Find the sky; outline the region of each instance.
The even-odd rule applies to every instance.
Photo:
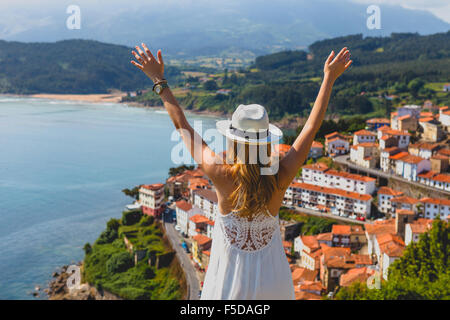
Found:
[[[5,12],[11,10],[16,11],[19,9],[25,10],[36,6],[41,8],[48,5],[54,6],[59,5],[62,3],[70,4],[74,4],[82,6],[86,5],[89,6],[110,9],[119,7],[139,5],[141,3],[158,3],[159,6],[162,2],[167,4],[174,3],[181,5],[187,5],[194,1],[205,1],[203,0],[134,0],[132,1],[116,0],[46,0],[2,0],[0,3],[0,9]],[[450,0],[350,0],[351,2],[367,4],[384,4],[399,5],[405,8],[425,10],[430,12],[441,19],[449,23],[450,23]],[[228,0],[225,2],[222,0],[208,0],[209,3],[216,2],[222,6],[225,3],[233,2],[233,0]]]

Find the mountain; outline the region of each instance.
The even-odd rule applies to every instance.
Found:
[[[0,12],[0,38],[7,40],[29,41],[53,41],[72,38],[92,39],[104,42],[133,46],[145,41],[154,49],[163,48],[166,57],[183,59],[200,56],[226,56],[242,54],[249,57],[290,49],[301,49],[318,40],[359,33],[365,36],[387,36],[394,32],[416,32],[428,34],[450,30],[450,24],[443,21],[426,11],[413,10],[391,5],[380,5],[381,13],[381,30],[368,30],[366,24],[367,15],[366,10],[368,6],[348,0],[279,0],[275,1],[259,0],[242,0],[216,1],[212,0],[144,1],[136,0],[130,7],[116,1],[101,2],[81,1],[81,30],[68,30],[65,26],[65,20],[70,15],[65,13],[66,7],[63,3],[28,8],[24,6],[15,11],[9,8]]]
[[[66,40],[53,43],[31,43],[9,42],[0,40],[0,93],[15,93],[20,94],[43,93],[106,93],[108,89],[118,89],[124,91],[132,91],[148,87],[150,82],[143,73],[131,64],[131,48],[124,46],[109,44],[88,40]],[[177,68],[168,66],[166,70],[166,77],[174,82],[180,73]]]

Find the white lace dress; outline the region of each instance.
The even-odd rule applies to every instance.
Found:
[[[293,282],[288,262],[282,244],[278,216],[274,217],[270,214],[260,214],[251,221],[246,218],[240,217],[233,212],[227,215],[217,214],[213,235],[210,260],[204,281],[204,285],[201,296],[201,300],[232,300],[236,299],[249,300],[284,300],[295,299]]]

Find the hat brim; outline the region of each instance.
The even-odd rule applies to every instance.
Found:
[[[283,134],[281,130],[276,126],[272,124],[269,124],[269,133],[267,138],[257,139],[249,139],[242,137],[234,135],[230,130],[231,120],[221,120],[216,122],[216,127],[219,132],[226,137],[232,140],[243,143],[254,144],[264,144],[273,143],[278,141],[282,138]]]

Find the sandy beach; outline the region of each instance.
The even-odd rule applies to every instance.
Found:
[[[37,98],[53,99],[60,100],[64,100],[79,101],[96,103],[107,102],[117,103],[121,102],[122,97],[127,95],[121,91],[116,93],[102,94],[38,94],[30,95],[30,97]]]

